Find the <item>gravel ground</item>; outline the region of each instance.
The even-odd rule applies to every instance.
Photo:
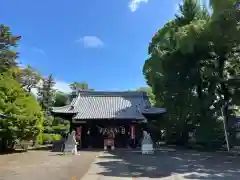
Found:
[[[156,179],[167,180],[240,180],[240,157],[230,156],[225,154],[219,153],[200,152],[188,151],[178,151],[173,152],[165,151],[158,151],[156,155],[141,155],[140,152],[126,151],[116,151],[111,154],[116,156],[115,157],[111,156],[100,157],[103,159],[116,159],[115,161],[104,161],[97,163],[105,170],[98,174],[104,177],[112,177],[114,176],[126,178],[129,177],[135,177],[136,180]],[[121,169],[119,167],[117,172],[115,168],[124,163],[127,168]],[[119,162],[117,159],[123,159],[123,162]]]
[[[0,155],[0,180],[41,180],[45,179],[52,180],[80,180],[88,170],[90,166],[100,152],[96,151],[81,151],[79,155],[75,156],[69,155],[63,155],[60,153],[45,151],[28,151],[30,152],[4,155]]]

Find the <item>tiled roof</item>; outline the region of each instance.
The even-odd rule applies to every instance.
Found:
[[[57,108],[53,108],[53,112],[76,113],[73,119],[133,119],[146,120],[142,113],[146,108],[151,106],[148,100],[147,96],[145,92],[112,92],[90,91],[81,91],[76,99],[69,105],[63,107]]]
[[[52,108],[52,112],[57,113],[74,113],[73,109],[74,111],[74,106],[76,102],[77,98],[73,98],[72,102],[69,104],[65,106],[59,107],[54,107]]]

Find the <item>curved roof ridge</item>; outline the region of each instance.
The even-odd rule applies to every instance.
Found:
[[[124,97],[134,96],[139,97],[146,96],[146,92],[142,91],[79,91],[79,94],[82,96],[126,96]]]
[[[78,94],[78,96],[74,98],[73,99],[70,105],[74,107],[75,107],[80,97],[80,94]]]

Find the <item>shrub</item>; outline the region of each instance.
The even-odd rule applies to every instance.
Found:
[[[26,92],[19,83],[10,76],[10,74],[4,73],[0,75],[0,112],[1,112],[9,116],[6,118],[0,119],[0,135],[4,141],[10,143],[8,144],[13,144],[17,140],[30,140],[37,136],[38,134],[42,132],[43,128],[43,113],[41,107],[34,96]]]
[[[59,134],[50,134],[44,133],[43,136],[43,144],[51,144],[55,141],[57,141],[61,139],[61,135]]]
[[[36,138],[36,144],[38,145],[42,145],[43,143],[43,134],[41,132]]]
[[[60,134],[63,133],[70,131],[69,130],[69,126],[62,124],[58,124],[60,125],[52,126],[52,128],[54,132],[54,133],[58,134],[59,132]]]
[[[54,134],[53,137],[53,141],[57,141],[61,139],[63,137],[59,134]]]

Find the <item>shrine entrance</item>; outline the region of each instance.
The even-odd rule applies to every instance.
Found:
[[[148,99],[147,93],[142,91],[136,92],[121,92],[99,91],[79,91],[81,90],[71,93],[71,102],[65,106],[59,107],[52,107],[51,112],[55,117],[58,116],[70,121],[70,132],[75,129],[76,133],[76,139],[79,143],[78,148],[104,148],[104,143],[114,144],[114,148],[129,148],[127,147],[135,148],[139,146],[142,136],[142,130],[147,124],[150,119],[158,119],[157,117],[161,114],[166,113],[166,108],[160,108],[152,107]]]
[[[89,128],[90,133],[88,136],[88,146],[95,148],[104,148],[104,140],[106,139],[113,140],[115,149],[116,148],[126,148],[128,144],[128,140],[130,137],[126,126],[120,126],[116,127],[113,126],[105,127],[98,125],[97,125],[94,127]]]
[[[139,139],[137,135],[140,133],[135,133],[135,127],[137,127],[136,124],[134,125],[128,123],[126,124],[114,124],[112,125],[108,123],[97,124],[93,123],[95,124],[90,123],[92,124],[76,125],[75,127],[76,133],[79,134],[79,129],[81,129],[80,135],[81,137],[79,141],[80,147],[78,148],[97,148],[104,149],[106,142],[107,141],[111,141],[113,142],[109,142],[114,144],[114,148],[127,148],[132,146],[133,139],[135,138]],[[137,139],[133,141],[137,142]]]

